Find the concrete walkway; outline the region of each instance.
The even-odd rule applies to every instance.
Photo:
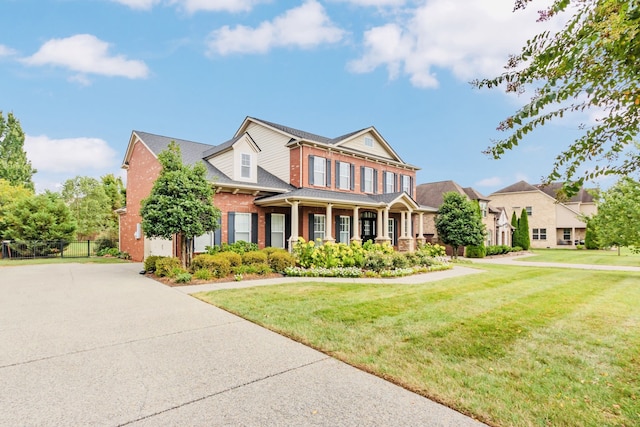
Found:
[[[235,426],[477,426],[481,424],[452,410],[186,295],[188,288],[170,288],[138,274],[142,264],[53,264],[0,268],[0,426],[144,425]],[[457,267],[450,272],[432,273],[431,279],[478,271]]]
[[[536,267],[569,268],[568,269],[602,270],[605,271],[629,271],[640,272],[640,266],[623,266],[603,265],[581,264],[560,263],[542,262],[526,261],[526,258],[536,256],[532,254],[523,255],[510,257],[503,257],[476,259],[466,259],[474,263],[481,264],[497,264],[523,266]]]

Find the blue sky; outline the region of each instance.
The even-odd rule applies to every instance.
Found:
[[[523,179],[535,184],[550,171],[554,156],[573,139],[583,118],[572,118],[535,134],[524,145],[497,161],[481,153],[493,139],[502,137],[495,126],[526,100],[495,91],[475,90],[468,82],[474,78],[494,76],[502,72],[508,54],[518,52],[526,39],[546,28],[535,21],[544,1],[524,12],[513,13],[513,0],[315,0],[297,1],[241,0],[1,0],[0,13],[0,111],[17,115],[27,136],[24,148],[38,171],[34,179],[38,190],[53,189],[78,174],[98,177],[107,173],[122,174],[120,166],[132,129],[217,145],[231,138],[247,115],[330,137],[374,125],[405,161],[420,167],[418,183],[451,179],[487,194]]]

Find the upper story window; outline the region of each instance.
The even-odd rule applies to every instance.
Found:
[[[402,191],[406,192],[407,194],[412,195],[412,193],[411,176],[406,175],[402,175],[402,183],[401,181],[402,187]]]
[[[480,200],[479,204],[482,216],[484,219],[487,215],[487,209],[488,207],[487,202],[481,201]]]
[[[374,144],[373,143],[373,138],[366,136],[364,139],[364,144],[366,147],[373,148]]]
[[[354,167],[352,164],[343,162],[336,161],[336,172],[338,176],[337,179],[337,185],[339,189],[349,190],[353,190],[353,184]]]
[[[313,156],[309,156],[309,184],[317,186],[324,186],[329,187],[331,184],[331,162],[323,157]]]
[[[385,173],[384,171],[384,193],[394,193],[396,190],[396,182],[395,173],[386,171]]]
[[[361,190],[366,193],[376,193],[376,185],[377,171],[372,168],[368,167],[361,167]]]
[[[249,154],[242,153],[241,156],[241,177],[244,178],[251,178],[251,155]]]
[[[530,206],[526,206],[525,209],[528,216],[532,216],[532,207]]]

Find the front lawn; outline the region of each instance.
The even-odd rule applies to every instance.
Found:
[[[419,285],[303,283],[200,293],[197,297],[403,386],[492,425],[539,426],[569,426],[640,425],[640,273],[591,271],[490,265],[481,265],[485,273]]]
[[[619,266],[640,266],[640,254],[634,254],[627,248],[621,248],[621,254],[619,257],[616,250],[585,250],[563,249],[531,249],[535,256],[527,257],[522,259],[523,261],[544,262],[552,262],[576,264],[612,265]]]

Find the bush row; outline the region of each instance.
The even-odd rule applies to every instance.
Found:
[[[488,246],[484,249],[486,249],[486,256],[506,254],[512,252],[519,252],[523,250],[520,246],[512,247],[504,245],[494,245],[492,246]]]

